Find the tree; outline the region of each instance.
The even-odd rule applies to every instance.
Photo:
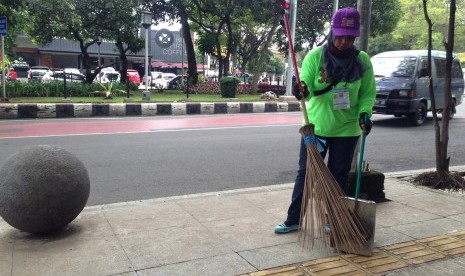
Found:
[[[329,31],[333,8],[333,0],[299,0],[298,4],[297,17],[294,48],[297,52],[303,49],[307,51],[311,49],[316,45],[319,45],[325,42],[325,36]],[[370,28],[370,36],[374,37],[382,35],[387,33],[391,33],[395,28],[402,14],[401,8],[399,0],[372,0],[372,8]],[[284,30],[280,30],[275,41],[282,52],[287,52],[287,45]],[[339,1],[339,7],[357,7],[357,0],[346,0],[344,1]]]
[[[101,1],[97,2],[89,8],[87,5],[82,5],[84,1],[68,1],[52,0],[48,1],[30,0],[27,5],[31,23],[26,29],[27,33],[35,43],[44,45],[49,43],[55,38],[63,38],[78,41],[83,58],[84,68],[90,67],[90,59],[87,49],[97,41],[97,27],[96,20],[105,15],[100,7]],[[90,83],[95,76],[91,76],[89,70],[86,74],[86,80]]]
[[[415,49],[426,49],[428,41],[428,34],[423,12],[422,1],[418,0],[399,0],[400,5],[403,12],[398,23],[396,28],[390,33],[372,38],[370,42],[370,54],[374,54],[390,50]],[[448,6],[447,2],[437,0],[433,0],[428,2],[428,12],[429,16],[434,23],[432,27],[432,49],[443,49],[443,38],[448,36],[447,31],[449,25],[448,21]],[[454,39],[455,41],[454,46],[455,52],[465,52],[465,36],[461,35],[465,32],[465,15],[463,10],[459,9],[456,14],[456,21]]]
[[[16,37],[16,33],[21,31],[21,27],[27,23],[27,15],[23,12],[25,4],[25,1],[21,0],[4,0],[0,5],[0,15],[7,15],[7,35],[5,38],[5,54],[12,59],[16,58],[16,55],[14,51]]]
[[[258,83],[259,74],[263,67],[265,62],[269,59],[271,53],[268,50],[272,42],[272,38],[273,38],[279,25],[280,11],[282,9],[281,4],[277,1],[272,0],[270,1],[249,1],[244,4],[244,7],[249,9],[237,24],[236,33],[237,40],[241,42],[237,46],[238,52],[236,53],[240,56],[241,66],[244,71],[249,70],[254,76],[257,75],[252,84]]]
[[[137,36],[138,32],[137,31],[140,26],[139,22],[141,12],[138,6],[138,0],[113,0],[110,5],[104,7],[109,10],[104,12],[112,16],[106,16],[99,20],[97,24],[99,27],[101,36],[116,43],[114,44],[118,50],[122,66],[121,71],[121,82],[126,84],[127,76],[128,62],[126,52],[136,53],[144,48],[144,41]],[[99,73],[101,68],[97,68],[94,75]]]
[[[191,33],[191,28],[189,22],[191,16],[192,10],[194,10],[196,6],[196,1],[180,0],[173,1],[165,0],[145,0],[144,3],[152,12],[155,16],[155,21],[161,22],[167,20],[172,21],[177,20],[181,23],[183,40],[185,45],[185,49],[187,57],[188,67],[187,73],[188,77],[188,82],[195,85],[198,81],[198,74],[196,65],[197,65],[193,40]]]
[[[280,75],[284,73],[285,71],[284,62],[277,57],[276,55],[272,55],[269,59],[269,61],[266,65],[266,72],[269,73],[276,75]]]
[[[450,111],[453,106],[451,91],[451,77],[453,56],[455,32],[455,24],[456,4],[456,0],[450,0],[449,7],[449,19],[447,36],[444,40],[444,45],[446,52],[445,77],[444,98],[445,106],[440,127],[436,109],[436,103],[435,96],[433,92],[433,78],[429,78],[429,90],[432,106],[435,131],[436,168],[436,172],[429,176],[434,178],[437,186],[440,182],[445,183],[452,183],[451,187],[458,187],[454,184],[460,184],[462,189],[464,188],[463,184],[452,176],[449,171],[449,167],[450,157],[447,156],[447,152],[449,136],[449,117]],[[430,76],[431,76],[431,64],[432,60],[431,55],[431,51],[433,47],[433,26],[434,24],[428,12],[428,0],[422,0],[424,16],[428,26],[427,32],[428,40],[428,64],[427,69]]]
[[[105,39],[116,42],[116,45],[120,52],[120,57],[123,57],[123,68],[127,68],[127,61],[124,57],[126,51],[130,51],[135,52],[141,49],[141,41],[137,39],[137,29],[135,29],[139,21],[138,13],[134,12],[137,7],[135,0],[128,1],[116,0],[112,1],[100,0],[70,0],[66,1],[54,0],[43,1],[37,0],[31,0],[27,2],[27,7],[30,23],[25,30],[28,35],[38,44],[47,44],[56,38],[63,38],[71,40],[78,41],[82,56],[83,65],[86,71],[86,82],[91,83],[100,70],[99,67],[93,74],[91,71],[91,59],[87,49],[98,41],[97,37],[100,35]],[[123,76],[122,81],[126,80]],[[126,43],[126,47],[122,46]]]
[[[218,1],[205,1],[199,0],[193,1],[197,5],[191,14],[190,19],[200,36],[200,40],[204,39],[213,43],[214,47],[204,47],[206,44],[202,42],[199,43],[200,50],[217,58],[219,63],[219,78],[224,75],[230,72],[229,63],[230,58],[233,53],[235,48],[235,44],[233,31],[234,27],[234,22],[243,15],[244,11],[238,0]]]

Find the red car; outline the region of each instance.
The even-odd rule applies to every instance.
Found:
[[[141,81],[138,71],[133,69],[129,69],[127,70],[127,74],[129,81],[130,81],[134,83],[138,86],[140,85]]]

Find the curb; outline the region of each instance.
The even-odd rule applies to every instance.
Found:
[[[215,197],[248,193],[265,192],[289,189],[293,189],[294,183],[281,183],[283,184],[266,185],[254,187],[235,189],[219,191],[199,193],[188,194],[148,199],[129,201],[88,206],[85,207],[85,210],[99,209],[118,206],[122,206],[144,204],[148,202],[164,202],[173,201],[181,199],[211,196]],[[386,179],[391,178],[397,179],[425,172],[435,171],[435,168],[394,172],[384,173]],[[450,171],[465,171],[465,164],[460,166],[451,166]],[[430,191],[439,192],[431,188],[420,186],[415,186],[417,187],[426,189]],[[415,185],[410,183],[409,183],[409,185]],[[443,195],[448,195],[447,193]]]
[[[100,117],[137,116],[179,115],[195,115],[218,114],[257,113],[284,112],[301,111],[300,102],[247,102],[209,103],[204,103],[107,103],[96,103],[92,104],[88,103],[67,103],[45,104],[15,104],[6,103],[0,104],[0,119],[50,118]]]

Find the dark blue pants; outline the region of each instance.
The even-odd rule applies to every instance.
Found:
[[[348,174],[349,174],[354,153],[359,137],[319,137],[326,140],[326,145],[325,150],[321,153],[323,160],[328,152],[328,159],[327,166],[337,182],[346,194],[348,187]],[[299,223],[301,210],[301,206],[306,174],[307,150],[306,145],[301,138],[299,165],[292,196],[292,201],[288,210],[288,216],[286,221],[286,225],[290,225]]]

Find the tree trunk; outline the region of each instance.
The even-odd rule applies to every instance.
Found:
[[[452,102],[451,93],[451,74],[453,57],[455,26],[456,0],[450,0],[450,11],[448,31],[448,38],[444,43],[446,51],[445,85],[444,88],[444,108],[442,112],[442,129],[439,124],[437,115],[435,98],[433,90],[433,81],[431,73],[432,30],[432,22],[428,14],[427,5],[427,0],[423,0],[423,7],[425,18],[428,24],[428,72],[430,77],[429,82],[429,90],[431,101],[435,131],[436,166],[437,176],[444,181],[449,173],[449,167],[450,159],[447,155],[448,142],[449,138],[449,114]]]
[[[451,77],[453,58],[455,28],[456,0],[450,0],[450,10],[448,32],[448,37],[445,43],[444,41],[446,52],[446,65],[445,76],[444,99],[444,108],[442,112],[442,131],[440,135],[440,144],[441,148],[440,153],[440,166],[438,169],[438,173],[449,173],[449,162],[450,160],[447,153],[449,137],[449,124],[450,118],[449,116],[452,102],[451,87]]]
[[[221,58],[221,54],[220,57],[218,59],[218,81],[222,78],[223,74],[224,66],[224,61],[222,57]]]
[[[119,51],[119,56],[121,60],[122,67],[121,68],[121,77],[120,82],[124,84],[127,82],[127,76],[128,62],[127,58],[126,53],[123,47],[124,47],[121,41],[119,39],[116,44],[117,47]]]
[[[85,74],[86,78],[86,83],[92,83],[93,79],[95,78],[95,74],[92,74],[90,68],[90,58],[87,50],[88,48],[91,44],[87,45],[85,45],[83,40],[77,32],[76,33],[72,32],[74,33],[74,37],[79,41],[79,44],[82,56],[83,65],[86,70]]]
[[[198,84],[198,76],[196,60],[194,47],[189,25],[187,19],[187,14],[183,11],[180,10],[180,15],[182,27],[183,37],[183,42],[185,46],[187,56],[188,66],[187,74],[188,78],[188,84]]]
[[[230,67],[230,61],[231,55],[233,51],[233,43],[234,45],[233,32],[231,26],[230,18],[228,15],[225,19],[225,23],[227,28],[228,34],[228,40],[226,56],[224,66],[225,64],[224,73],[226,74],[230,72],[231,73],[233,73]]]
[[[268,49],[271,45],[273,37],[274,36],[279,25],[280,17],[276,16],[271,29],[270,30],[267,36],[266,42],[265,42],[260,50],[259,55],[258,63],[255,67],[252,73],[253,73],[252,84],[252,91],[258,91],[258,83],[260,75],[259,74],[263,69],[265,64],[265,60],[267,56],[267,53]]]
[[[432,60],[431,56],[432,44],[432,30],[433,24],[429,16],[427,8],[427,0],[423,0],[423,9],[426,22],[427,20],[428,30],[428,61],[427,68],[429,79],[429,94],[431,101],[434,128],[435,130],[435,152],[436,168],[437,172],[441,172],[441,155],[440,151],[441,149],[440,142],[440,138],[441,128],[439,124],[437,114],[435,97],[434,93],[433,88],[432,69]]]

